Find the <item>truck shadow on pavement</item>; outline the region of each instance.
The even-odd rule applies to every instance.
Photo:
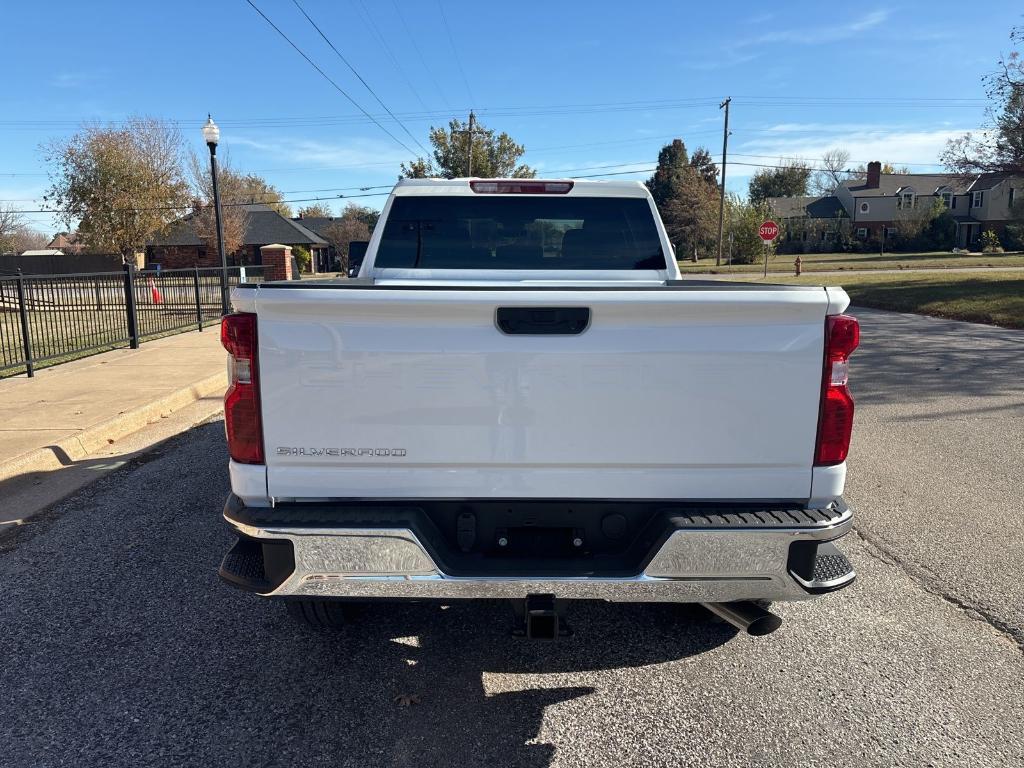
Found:
[[[678,660],[716,647],[736,635],[732,628],[694,619],[692,613],[673,606],[576,603],[569,609],[575,635],[555,642],[529,641],[511,636],[511,608],[500,602],[473,601],[448,604],[383,604],[366,606],[353,624],[340,631],[318,631],[294,624],[281,607],[257,601],[259,611],[268,611],[259,635],[266,639],[261,652],[264,670],[297,659],[306,660],[296,678],[266,686],[262,676],[240,679],[238,684],[252,686],[249,694],[289,713],[287,728],[301,730],[328,710],[348,710],[348,728],[323,732],[318,739],[335,739],[334,750],[345,753],[354,765],[386,764],[425,766],[480,765],[549,766],[555,754],[558,741],[542,732],[545,707],[559,704],[588,712],[587,696],[608,682],[606,672]],[[405,707],[398,696],[415,701]],[[295,696],[282,697],[285,686]],[[592,712],[581,720],[594,721]]]
[[[357,622],[338,632],[316,631],[295,623],[280,604],[229,588],[215,574],[232,536],[218,514],[227,493],[222,424],[212,422],[169,441],[144,461],[130,463],[55,506],[3,541],[0,556],[0,721],[5,724],[0,763],[13,766],[268,765],[397,766],[548,766],[561,743],[588,744],[587,730],[610,719],[595,711],[590,693],[621,685],[624,706],[639,693],[646,706],[658,706],[653,692],[635,690],[629,669],[676,661],[716,648],[736,635],[730,626],[701,621],[673,606],[576,603],[569,610],[575,636],[548,644],[510,636],[511,610],[501,602],[386,604],[368,607]],[[561,708],[544,729],[546,707]],[[403,707],[395,699],[403,694],[419,702]]]
[[[924,405],[937,401],[948,415],[950,397],[990,400],[1002,397],[1019,397],[1021,393],[1020,371],[1024,368],[1024,335],[1022,331],[942,319],[866,309],[854,306],[848,311],[861,321],[861,345],[851,356],[851,383],[858,402],[867,405],[902,404]],[[1012,410],[1019,406],[1014,403],[1000,402],[990,410]]]

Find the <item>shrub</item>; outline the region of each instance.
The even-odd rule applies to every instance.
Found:
[[[982,232],[980,240],[982,247],[983,253],[1003,253],[1003,248],[998,236],[992,229]]]
[[[310,272],[311,268],[311,253],[305,246],[294,246],[292,250],[293,255],[299,268],[300,272]]]

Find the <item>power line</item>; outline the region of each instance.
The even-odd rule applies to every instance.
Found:
[[[331,78],[308,56],[250,0],[245,1],[312,66],[340,93],[351,103],[355,106],[369,119],[411,155],[416,154],[359,104]]]
[[[416,37],[411,31],[401,10],[397,0],[392,0],[392,4],[403,28],[410,41],[423,69],[431,80],[441,99],[447,108],[451,111],[450,105],[436,77],[428,65],[417,42]]]
[[[409,77],[392,51],[390,46],[373,19],[368,8],[359,0],[358,4],[361,14],[398,73],[405,82],[410,91],[423,108],[425,110],[429,110],[420,95],[418,90],[414,87]]]
[[[327,197],[318,197],[293,199],[271,200],[260,203],[249,202],[221,203],[221,207],[242,207],[257,204],[269,205],[308,202],[321,202],[342,199],[353,199],[389,195],[391,192],[374,192],[349,195],[338,195]],[[153,207],[140,207],[111,209],[108,213],[125,213],[167,211],[188,211],[192,206],[157,206]],[[11,213],[28,214],[63,214],[64,211],[57,209],[35,209],[31,210],[20,210],[10,211]],[[210,207],[210,203],[199,207],[204,208]]]
[[[457,65],[462,77],[468,95],[470,99],[471,105],[476,102],[471,89],[456,46],[451,31],[441,0],[437,0],[437,4],[439,9],[442,21]]]
[[[334,44],[304,9],[297,0],[292,0],[294,4],[302,14],[335,53],[352,72],[380,105],[413,141],[426,153],[429,152],[387,106],[369,84]]]

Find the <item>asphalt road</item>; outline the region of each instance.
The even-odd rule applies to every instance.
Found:
[[[1008,489],[1019,477],[1021,426],[1021,334],[864,311],[865,343],[853,369],[860,410],[849,494],[865,531],[843,540],[861,576],[853,588],[811,603],[781,606],[784,628],[768,638],[753,639],[663,606],[582,604],[572,610],[575,637],[552,645],[510,639],[501,605],[385,606],[368,612],[343,634],[319,633],[293,625],[280,607],[221,585],[214,571],[231,538],[218,516],[227,488],[221,423],[200,426],[73,496],[0,543],[0,766],[217,765],[364,766],[1021,766],[1024,762],[1024,660],[1021,650],[1020,540]],[[404,709],[393,701],[397,694],[417,694],[421,703]]]

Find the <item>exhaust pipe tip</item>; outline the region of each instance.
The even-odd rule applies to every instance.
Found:
[[[769,612],[768,615],[757,619],[750,623],[746,628],[747,633],[752,636],[764,636],[770,634],[780,628],[782,624],[782,618]]]
[[[752,636],[765,636],[779,629],[782,624],[782,618],[750,601],[740,601],[727,603],[701,603],[702,606],[742,631]]]

